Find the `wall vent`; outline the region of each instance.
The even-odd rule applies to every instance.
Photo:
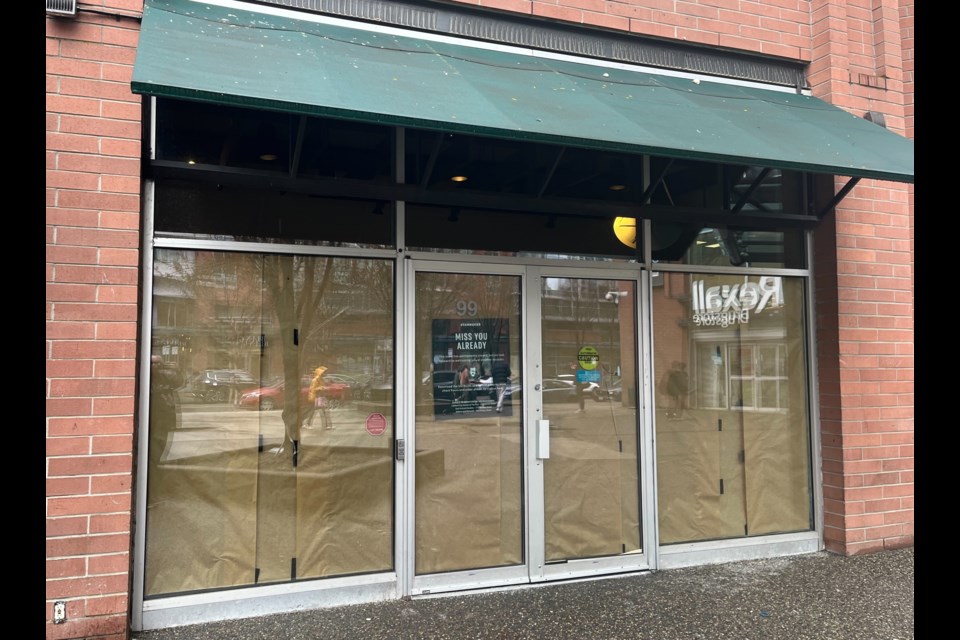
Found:
[[[77,9],[77,0],[46,0],[46,13],[49,14],[63,16],[75,16]]]

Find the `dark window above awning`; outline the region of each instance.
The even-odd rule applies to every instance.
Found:
[[[913,183],[914,175],[914,142],[816,98],[785,91],[686,78],[614,66],[561,60],[531,51],[484,47],[389,29],[371,30],[310,14],[265,7],[255,11],[238,3],[209,4],[186,0],[146,0],[132,84],[136,93],[420,128],[591,148]]]

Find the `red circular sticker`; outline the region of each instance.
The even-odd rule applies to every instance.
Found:
[[[366,420],[366,431],[372,435],[377,436],[381,435],[385,432],[386,426],[386,420],[384,415],[380,413],[373,413],[368,416]]]

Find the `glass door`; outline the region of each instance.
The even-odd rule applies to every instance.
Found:
[[[413,519],[413,594],[506,585],[644,568],[641,533],[637,393],[637,280],[544,274],[539,267],[432,264],[414,272],[414,422],[408,456],[414,464]]]
[[[541,274],[537,279],[539,294],[531,299],[531,316],[538,315],[538,343],[531,353],[536,378],[530,404],[534,446],[531,451],[531,474],[539,488],[538,521],[542,516],[542,547],[534,551],[543,564],[533,579],[551,579],[642,568],[646,564],[642,546],[638,394],[637,283],[635,278],[583,277],[556,271],[556,275]]]
[[[414,593],[421,593],[527,581],[524,512],[522,377],[523,361],[521,314],[522,276],[514,269],[514,273],[417,271],[415,275],[414,369],[415,401],[412,455],[415,468],[414,516]]]

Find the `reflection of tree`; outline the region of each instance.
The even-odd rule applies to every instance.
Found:
[[[279,335],[285,392],[282,413],[287,441],[291,444],[300,440],[299,429],[309,407],[303,407],[300,395],[301,379],[315,363],[301,362],[301,353],[308,352],[307,346],[315,339],[327,315],[334,313],[331,307],[321,308],[334,272],[334,258],[317,259],[308,257],[276,255],[264,255],[263,262],[264,315],[273,314]]]
[[[391,315],[392,316],[394,308],[393,263],[388,261],[378,260],[361,260],[352,262],[351,276],[347,281],[351,283],[356,283],[355,290],[363,289],[364,301],[354,301],[354,304],[365,304],[369,310]]]
[[[394,310],[394,265],[391,261],[377,260],[358,260],[354,262],[348,281],[349,289],[346,293],[351,307],[357,314],[352,324],[354,335],[363,337],[364,341],[360,346],[366,350],[364,356],[365,374],[370,374],[376,377],[377,381],[390,382],[393,377],[393,343],[392,339]]]
[[[285,388],[283,414],[288,440],[298,439],[297,428],[305,410],[298,393],[303,377],[319,365],[332,366],[335,348],[345,349],[337,323],[349,323],[353,336],[363,340],[364,331],[383,331],[382,317],[393,317],[393,274],[390,262],[343,258],[184,250],[157,256],[155,271],[155,298],[167,296],[193,308],[190,340],[198,359],[195,368],[244,368],[264,382],[278,372]]]

